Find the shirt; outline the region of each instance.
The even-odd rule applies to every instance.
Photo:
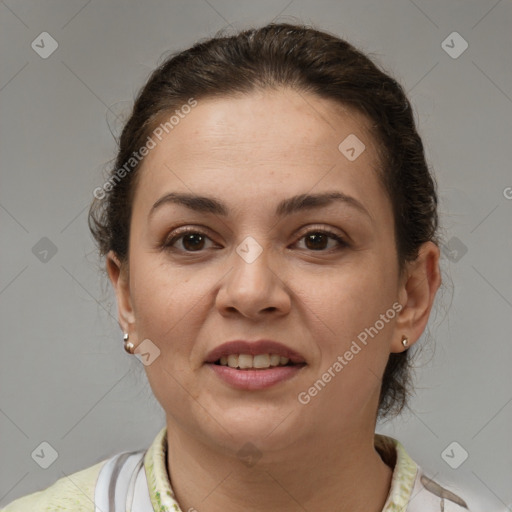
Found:
[[[467,506],[463,499],[427,477],[416,463],[410,457],[400,442],[393,438],[375,433],[375,447],[384,462],[392,468],[393,472],[390,490],[382,512],[468,512]],[[45,489],[14,500],[4,508],[0,512],[95,512],[94,498],[96,482],[101,468],[110,459],[105,459],[97,464],[85,469],[59,479],[52,485]],[[167,470],[167,427],[164,427],[156,436],[144,455],[144,466],[150,499],[155,512],[183,512],[176,501]]]

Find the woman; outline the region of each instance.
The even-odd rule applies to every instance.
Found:
[[[248,511],[466,511],[465,501],[426,476],[397,440],[375,433],[376,419],[401,412],[409,390],[409,351],[424,331],[440,282],[436,191],[409,103],[400,85],[347,42],[311,28],[275,23],[233,36],[212,38],[170,58],[155,71],[139,95],[121,136],[118,156],[108,180],[95,190],[89,221],[116,295],[126,351],[142,360],[153,392],[166,413],[166,424],[147,451],[126,452],[60,480],[47,489],[12,502],[5,511],[31,510]]]

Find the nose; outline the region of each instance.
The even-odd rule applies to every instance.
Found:
[[[291,301],[288,287],[279,272],[276,264],[272,265],[272,260],[269,249],[265,249],[255,259],[243,257],[243,253],[233,252],[233,267],[226,275],[217,295],[216,306],[222,315],[231,315],[237,312],[247,318],[255,320],[266,318],[271,314],[279,316],[287,314],[290,309]]]

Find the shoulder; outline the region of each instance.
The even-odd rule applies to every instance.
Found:
[[[90,467],[61,478],[47,488],[22,497],[15,500],[10,503],[4,508],[0,510],[0,512],[48,512],[52,511],[94,512],[95,508],[94,499],[94,495],[97,478],[101,469],[108,459],[106,459]]]

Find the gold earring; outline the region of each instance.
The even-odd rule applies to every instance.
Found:
[[[129,342],[128,341],[129,335],[128,333],[124,333],[123,337],[124,343],[124,348],[127,353],[132,354],[134,353],[134,347],[133,343]]]
[[[408,338],[404,336],[402,336],[402,340],[401,342],[404,348],[407,348],[408,344]]]

